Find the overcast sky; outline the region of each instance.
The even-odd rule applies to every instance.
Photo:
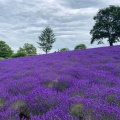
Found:
[[[108,46],[108,42],[104,42],[104,45],[97,45],[97,43],[92,44],[91,46],[90,41],[91,37],[90,32],[94,24],[93,16],[97,13],[99,9],[107,7],[110,5],[120,5],[120,0],[0,0],[0,40],[2,40],[6,42],[15,52],[26,43],[29,43],[34,45],[37,49],[38,53],[43,54],[44,52],[38,48],[38,46],[37,42],[39,41],[38,37],[43,29],[48,26],[52,28],[54,33],[56,37],[56,41],[53,45],[53,47],[50,52],[58,51],[57,50],[64,47],[68,47],[72,51],[76,45],[81,43],[86,44],[87,48],[91,48],[104,46]]]

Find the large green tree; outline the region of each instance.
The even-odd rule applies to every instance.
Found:
[[[104,37],[106,40],[107,38],[107,42],[108,41],[110,46],[113,46],[113,43],[119,42],[120,40],[120,7],[118,6],[114,6],[112,5],[108,7],[103,9],[100,9],[98,13],[96,13],[98,14],[94,16],[95,24],[93,27],[93,28],[90,32],[91,36],[92,34],[91,44],[96,41],[98,41],[98,44],[102,44],[103,42]]]
[[[46,27],[42,32],[40,36],[39,37],[39,41],[41,42],[36,42],[39,44],[39,48],[43,50],[46,54],[52,49],[52,45],[55,41],[56,39],[52,29],[50,27]]]
[[[33,45],[34,44],[25,43],[23,47],[20,47],[18,51],[16,52],[24,52],[28,55],[36,55],[37,54],[37,50],[36,49]]]
[[[5,41],[0,40],[0,57],[5,58],[10,58],[12,56],[13,52],[13,50],[11,50],[10,46],[7,45]]]
[[[86,46],[83,44],[79,44],[75,46],[74,50],[82,49],[86,49]]]

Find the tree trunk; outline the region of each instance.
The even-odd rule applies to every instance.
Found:
[[[47,48],[46,50],[46,55],[47,53]]]
[[[113,38],[110,37],[110,32],[108,32],[109,36],[108,39],[110,46],[113,46]]]
[[[109,42],[110,46],[113,46],[113,42]]]

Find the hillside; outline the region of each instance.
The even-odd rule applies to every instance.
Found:
[[[30,57],[17,58],[9,59],[0,61],[0,120],[18,120],[23,117],[28,118],[25,120],[84,120],[120,120],[120,46],[115,46],[113,47],[105,47],[90,49],[65,52],[52,53],[47,55],[29,56]]]

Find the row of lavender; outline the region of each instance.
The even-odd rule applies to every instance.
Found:
[[[92,120],[120,120],[120,46],[116,46],[112,47],[108,47],[72,51],[68,52],[56,53],[45,55],[34,56],[0,61],[0,120],[18,120],[23,118],[30,120]]]

